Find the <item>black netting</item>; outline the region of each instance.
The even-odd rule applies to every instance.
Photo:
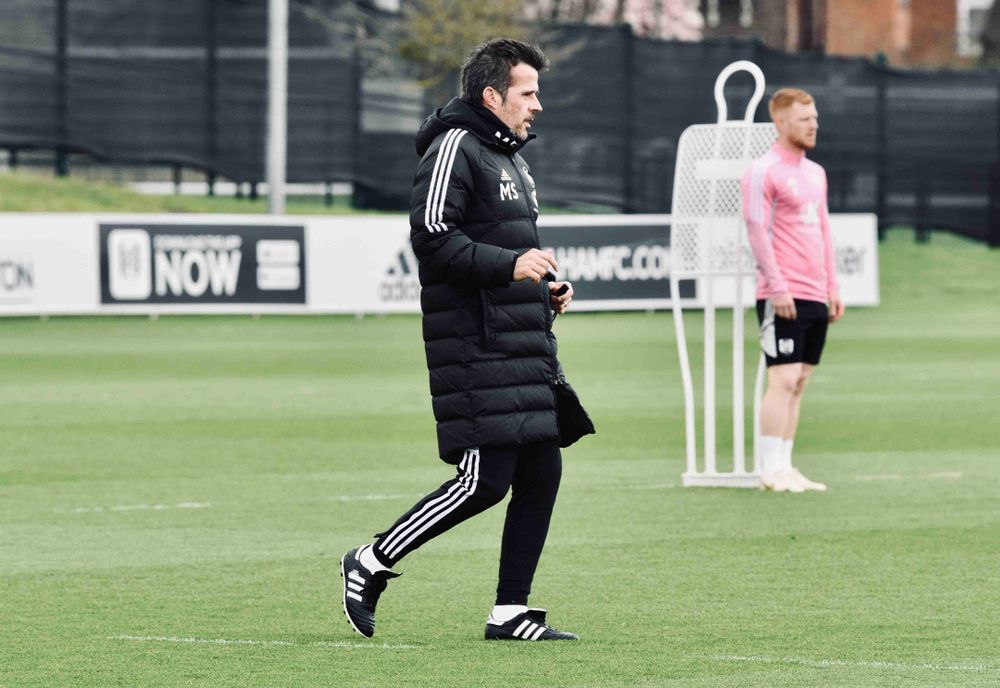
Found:
[[[175,164],[198,168],[242,182],[263,179],[266,124],[267,46],[267,0],[173,0],[169,3],[137,3],[132,0],[7,0],[0,8],[0,143],[7,148],[59,148],[101,160],[137,164]],[[356,155],[358,73],[351,22],[338,17],[337,3],[314,2],[304,5],[293,2],[289,27],[289,181],[328,181],[351,179]],[[64,26],[64,50],[59,51],[59,25]],[[60,6],[64,8],[64,23],[58,20]]]
[[[540,78],[540,96],[544,108],[534,129],[540,137],[524,150],[534,177],[543,180],[541,200],[582,207],[590,206],[620,208],[625,204],[629,104],[623,88],[622,74],[627,67],[625,51],[628,43],[625,31],[579,27],[557,31],[551,38],[552,69]]]
[[[890,69],[865,60],[782,53],[757,44],[730,40],[682,43],[635,38],[626,27],[561,26],[547,31],[541,39],[553,65],[541,78],[544,111],[535,128],[540,137],[525,150],[546,206],[669,213],[677,139],[687,126],[717,119],[712,87],[719,70],[736,59],[753,59],[768,76],[768,95],[785,84],[806,88],[816,97],[821,117],[820,144],[813,157],[829,171],[831,208],[838,212],[877,212],[882,223],[949,229],[1000,244],[1000,181],[1000,74],[984,71],[915,72]],[[168,3],[138,3],[133,0],[6,0],[0,4],[0,148],[73,151],[109,163],[183,165],[239,181],[263,181],[265,156],[267,0],[173,0]],[[416,162],[412,136],[426,113],[444,103],[432,103],[398,53],[399,19],[344,0],[293,0],[290,19],[288,177],[290,181],[353,181],[358,206],[405,209]],[[736,75],[726,92],[731,118],[741,117],[753,87],[749,76]],[[756,120],[767,121],[763,103]]]

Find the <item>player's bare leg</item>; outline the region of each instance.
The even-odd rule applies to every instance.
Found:
[[[767,387],[761,403],[760,417],[761,445],[761,486],[765,489],[780,492],[803,492],[805,488],[793,477],[791,465],[785,465],[786,455],[784,449],[785,437],[789,422],[793,401],[802,371],[802,362],[769,366]]]
[[[793,479],[806,490],[817,491],[827,491],[827,486],[823,483],[815,482],[803,475],[792,463],[792,449],[799,419],[802,398],[806,387],[811,376],[815,369],[815,365],[807,364],[801,364],[801,369],[789,402],[788,412],[784,435],[784,445],[783,450],[786,455],[783,460],[783,465],[787,466]]]

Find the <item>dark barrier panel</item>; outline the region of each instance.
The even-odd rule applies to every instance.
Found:
[[[544,112],[539,116],[536,130],[540,136],[526,148],[524,155],[531,165],[533,176],[546,180],[540,187],[539,201],[587,209],[592,207],[623,209],[626,205],[629,106],[623,90],[627,68],[626,46],[629,40],[625,31],[586,27],[556,31],[551,49],[553,68],[540,78],[540,91]]]
[[[543,244],[552,249],[560,265],[560,278],[572,281],[576,299],[598,302],[667,299],[672,297],[670,279],[670,227],[661,225],[640,225],[632,226],[616,224],[612,226],[544,227]],[[696,282],[691,279],[679,280],[680,296],[689,299],[696,298]]]
[[[101,264],[101,304],[186,304],[199,303],[222,304],[306,304],[306,291],[304,227],[251,225],[174,225],[131,223],[125,225],[101,224],[99,233]]]

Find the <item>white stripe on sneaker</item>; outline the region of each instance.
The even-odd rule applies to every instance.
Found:
[[[537,632],[529,638],[533,641],[538,640],[545,630],[545,626],[539,626]]]
[[[356,600],[360,602],[363,601],[362,597],[358,594],[352,591],[347,591],[346,596]]]
[[[365,578],[358,574],[356,570],[352,570],[348,572],[348,577],[352,580],[356,581],[364,585],[366,581]]]
[[[521,636],[521,632],[527,627],[534,625],[530,621],[526,619],[517,627],[513,633],[513,636],[520,638]]]

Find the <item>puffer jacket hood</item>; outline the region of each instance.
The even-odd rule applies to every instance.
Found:
[[[416,136],[416,153],[422,157],[436,138],[451,129],[456,128],[463,129],[470,132],[486,145],[509,155],[520,151],[528,142],[537,136],[529,132],[527,140],[519,140],[512,130],[492,112],[483,106],[469,104],[459,98],[455,98],[445,106],[436,110],[424,120]]]

